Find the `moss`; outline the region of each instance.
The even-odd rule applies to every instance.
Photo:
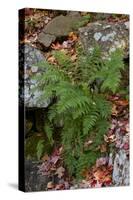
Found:
[[[44,140],[44,149],[42,154],[48,153],[48,154],[52,151],[52,147],[51,146],[47,140],[44,136],[44,135],[34,133],[34,134],[25,140],[25,155],[27,159],[37,160],[37,145],[40,140]]]

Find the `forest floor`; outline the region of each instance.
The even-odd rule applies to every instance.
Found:
[[[74,189],[81,188],[103,187],[106,186],[113,186],[112,177],[112,169],[113,171],[111,160],[108,154],[110,152],[116,150],[116,148],[121,146],[121,148],[127,151],[127,155],[129,155],[129,100],[125,94],[117,94],[109,96],[109,100],[112,104],[112,113],[110,121],[110,127],[108,133],[104,136],[103,144],[99,147],[101,152],[105,154],[106,156],[98,158],[95,164],[88,170],[83,171],[84,179],[78,183],[75,181],[74,177],[70,177],[67,171],[64,166],[63,161],[62,153],[63,149],[61,145],[55,148],[51,154],[51,155],[46,154],[42,156],[41,160],[43,162],[38,171],[44,175],[56,177],[56,181],[51,180],[47,183],[46,190]],[[56,60],[52,53],[53,49],[54,50],[69,52],[72,61],[75,62],[77,58],[77,56],[75,48],[76,44],[80,42],[78,34],[75,32],[70,32],[67,36],[60,40],[56,40],[51,44],[49,48],[45,49],[44,50],[37,40],[38,35],[45,26],[55,17],[59,15],[59,13],[55,11],[56,12],[46,10],[28,9],[26,10],[25,25],[25,33],[20,42],[22,44],[28,44],[41,50],[43,54],[47,61],[53,64],[56,64]],[[109,15],[108,17],[100,18],[100,20],[108,21],[109,22],[126,21],[128,17],[121,15]],[[90,13],[90,21],[87,22],[86,25],[91,22],[98,21],[100,16],[94,13]],[[121,143],[121,138],[116,135],[116,131],[117,132],[121,131],[121,136],[128,139]],[[89,13],[82,13],[81,11],[81,16]]]

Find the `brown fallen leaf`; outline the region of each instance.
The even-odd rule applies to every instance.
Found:
[[[73,61],[74,63],[77,59],[77,54],[75,54],[71,56],[72,63]]]
[[[52,43],[51,46],[52,49],[56,50],[60,50],[62,47],[62,46],[58,41],[56,44]]]
[[[107,168],[99,168],[94,174],[95,180],[99,182],[105,184],[109,184],[107,185],[111,184],[112,180],[111,173],[109,169]]]
[[[50,55],[47,59],[47,61],[51,63],[51,64],[55,64],[56,62],[56,60],[54,56],[52,55]]]
[[[49,159],[49,158],[48,154],[45,154],[42,158],[43,161],[48,161]]]
[[[105,135],[104,136],[104,141],[107,143],[112,143],[116,141],[116,136],[113,134],[109,136]]]
[[[60,190],[65,188],[65,186],[62,182],[62,184],[57,184],[55,188],[55,190]]]
[[[70,32],[68,36],[69,38],[69,40],[76,41],[78,38],[76,34],[77,33],[71,32]]]
[[[112,115],[117,116],[118,114],[117,106],[114,104],[113,103],[112,110]]]
[[[102,144],[101,146],[100,144],[100,149],[101,153],[107,152],[107,145],[106,144]]]
[[[54,186],[53,182],[48,182],[47,187],[47,189],[53,189],[54,187]]]
[[[58,168],[57,169],[55,174],[57,174],[60,179],[64,174],[65,170],[62,166]]]
[[[129,105],[129,101],[127,100],[117,100],[116,103],[117,105],[124,106],[128,106]]]

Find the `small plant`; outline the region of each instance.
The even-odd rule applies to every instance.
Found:
[[[37,90],[41,90],[42,94],[39,101],[44,101],[47,99],[56,99],[53,104],[49,108],[47,120],[44,123],[44,129],[52,145],[54,143],[53,136],[54,132],[54,128],[58,123],[62,122],[61,137],[61,141],[64,151],[64,160],[70,175],[76,175],[77,179],[81,177],[83,170],[93,165],[100,154],[99,148],[103,141],[104,134],[106,134],[109,127],[109,119],[111,112],[111,105],[106,96],[110,93],[114,93],[118,90],[121,78],[121,71],[124,67],[122,53],[119,49],[114,52],[110,55],[110,59],[103,59],[99,47],[95,48],[90,55],[86,55],[81,47],[77,47],[78,58],[76,62],[72,62],[70,56],[62,52],[55,51],[54,54],[58,64],[56,65],[49,64],[48,62],[37,64],[42,68],[46,67],[46,72],[35,77],[38,81]]]

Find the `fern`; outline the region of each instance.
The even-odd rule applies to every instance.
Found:
[[[62,52],[55,51],[54,55],[57,60],[58,65],[52,65],[45,62],[43,66],[48,66],[45,71],[36,78],[38,81],[38,90],[43,91],[40,100],[43,101],[50,98],[56,97],[56,101],[50,107],[48,113],[48,118],[45,122],[44,129],[52,146],[54,143],[53,136],[54,132],[54,128],[59,121],[62,120],[61,140],[64,150],[64,157],[65,163],[69,171],[69,173],[77,176],[82,174],[83,170],[93,164],[99,154],[98,147],[102,143],[104,134],[107,132],[109,125],[108,120],[111,113],[111,105],[106,98],[106,94],[110,92],[116,92],[119,87],[121,76],[121,71],[124,67],[122,59],[122,54],[120,50],[117,50],[111,54],[110,59],[103,59],[99,47],[97,47],[92,51],[91,55],[86,55],[80,47],[77,49],[78,55],[78,59],[76,63],[72,62],[69,55]],[[85,149],[84,145],[87,139],[93,140],[91,144]],[[42,63],[40,67],[43,67]]]
[[[43,141],[42,139],[38,141],[36,149],[37,152],[36,152],[38,160],[41,158],[42,154],[44,151],[44,139]]]

